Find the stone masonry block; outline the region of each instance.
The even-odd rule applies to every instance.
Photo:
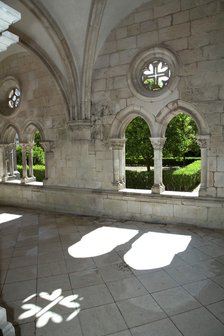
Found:
[[[136,23],[127,27],[127,36],[131,36],[138,35],[140,32],[140,24],[138,23]]]
[[[171,15],[167,15],[167,16],[160,18],[158,18],[158,28],[160,29],[166,27],[171,26],[172,18],[172,16]]]
[[[153,19],[153,9],[149,9],[138,13],[135,13],[134,18],[135,23],[142,22],[152,19]]]
[[[120,27],[116,29],[116,37],[118,41],[118,39],[122,39],[126,37],[127,37],[127,27]]]
[[[130,36],[132,37],[128,37],[117,41],[117,49],[119,50],[123,50],[136,48],[136,37],[134,36]]]
[[[120,76],[114,79],[114,88],[117,89],[123,88],[127,87],[127,77],[125,76]]]
[[[106,89],[106,79],[98,79],[100,80],[95,80],[93,84],[93,91],[102,91]]]
[[[158,32],[156,31],[152,31],[154,32],[149,32],[142,34],[138,36],[137,37],[137,47],[143,48],[145,47],[149,47],[158,43]]]
[[[175,0],[171,1],[165,2],[165,4],[161,6],[155,6],[154,9],[154,17],[156,18],[164,16],[180,11],[180,0]]]
[[[187,10],[185,11],[183,11],[173,14],[173,25],[179,24],[182,23],[189,21],[189,11]]]
[[[108,41],[104,43],[104,46],[101,52],[102,55],[107,54],[109,54],[116,51],[117,47],[117,42],[116,40],[114,41],[109,41],[108,43]]]
[[[110,56],[110,66],[114,66],[119,64],[119,53],[112,53]]]
[[[140,28],[141,26],[141,32],[145,33],[146,32],[152,31],[157,29],[157,25],[156,20],[149,20],[144,22],[142,22]]]
[[[210,32],[216,30],[220,30],[224,28],[224,13],[222,12],[219,14],[208,17],[203,18],[195,20],[191,22],[191,31],[192,35],[196,34],[201,31],[206,32]]]
[[[109,70],[109,77],[114,77],[124,75],[126,75],[128,71],[129,65],[120,65],[113,67],[110,69]]]
[[[162,29],[159,32],[159,41],[163,42],[169,40],[177,39],[183,37],[190,36],[190,24],[188,23],[185,23],[177,25]]]
[[[217,8],[217,4],[216,0],[205,5],[199,6],[190,10],[190,20],[198,19],[199,18],[206,17],[210,15],[214,15],[215,12],[216,14]]]
[[[130,64],[130,63],[136,54],[138,50],[139,49],[131,49],[122,51],[119,52],[120,64]]]
[[[222,157],[218,157],[217,160],[217,170],[220,172],[224,172],[224,158]]]
[[[127,204],[127,211],[131,213],[140,213],[140,203],[136,201],[128,201]]]
[[[217,187],[222,187],[223,189],[224,185],[224,171],[222,172],[215,172],[214,175],[214,186]],[[221,163],[220,164],[221,166]]]
[[[198,219],[206,221],[207,219],[207,208],[205,207],[196,206],[178,205],[174,205],[174,216],[177,218],[181,218],[183,223],[186,217],[187,220],[188,218],[194,220],[195,222],[196,223]]]
[[[97,61],[95,65],[95,69],[97,69],[107,67],[109,66],[109,55],[101,55],[103,56],[99,56],[97,59]]]
[[[184,50],[188,48],[188,40],[185,36],[185,38],[181,38],[173,40],[167,41],[166,44],[171,48],[176,51]]]
[[[152,213],[152,204],[151,204],[147,202],[141,202],[140,205],[140,213],[143,215],[151,215]]]
[[[203,47],[203,54],[205,58],[210,60],[215,59],[224,58],[224,43],[220,44],[218,48],[217,45],[209,46],[207,46]]]

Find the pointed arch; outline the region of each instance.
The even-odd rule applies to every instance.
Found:
[[[37,122],[35,122],[29,121],[25,126],[22,132],[24,140],[25,138],[27,142],[33,142],[36,130],[40,132],[41,141],[45,141],[46,139],[43,128],[41,124]]]
[[[206,121],[200,112],[195,109],[192,105],[184,101],[180,100],[176,100],[168,104],[160,111],[156,117],[156,122],[160,124],[159,131],[159,135],[157,136],[164,137],[165,135],[166,129],[169,123],[172,119],[172,118],[180,113],[184,113],[189,115],[195,121],[198,128],[198,131],[200,136],[205,135],[209,135],[209,129],[208,125]]]
[[[125,135],[125,130],[128,125],[134,118],[138,117],[138,116],[143,118],[146,122],[147,123],[150,130],[151,134],[153,134],[153,124],[155,123],[155,119],[154,116],[146,112],[142,107],[133,105],[131,105],[117,113],[111,126],[110,132],[110,136],[108,136],[112,139],[117,138],[123,139]]]
[[[2,132],[1,141],[2,144],[11,144],[15,142],[16,133],[18,136],[20,140],[21,138],[21,132],[16,125],[15,125],[11,123],[7,125],[6,125]]]

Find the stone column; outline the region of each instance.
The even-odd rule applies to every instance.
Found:
[[[23,184],[25,184],[27,180],[27,167],[26,154],[27,144],[21,144],[22,150],[22,164],[23,168],[21,182]]]
[[[9,146],[9,170],[10,176],[13,176],[14,174],[14,146],[13,144]]]
[[[113,165],[113,179],[112,184],[118,188],[118,190],[124,188],[125,184],[125,170],[124,153],[124,149],[125,139],[115,138],[117,139],[110,139],[110,144],[112,149]]]
[[[200,146],[201,154],[201,183],[199,193],[202,197],[206,192],[208,185],[208,166],[207,151],[209,147],[209,136],[205,135],[206,136],[198,136],[197,139],[198,145]]]
[[[45,186],[48,182],[49,174],[49,163],[53,161],[54,152],[53,151],[55,145],[53,141],[43,141],[39,144],[41,144],[44,150],[45,154],[45,177],[43,183]]]
[[[7,154],[6,149],[6,145],[2,144],[0,144],[0,170],[1,174],[0,178],[2,182],[8,181],[7,180],[7,169],[6,158]]]
[[[162,172],[162,150],[166,140],[166,138],[161,138],[157,137],[155,138],[150,138],[154,151],[154,184],[152,187],[152,193],[159,194],[165,191],[165,187],[163,183]]]
[[[34,177],[33,174],[33,144],[29,144],[28,148],[29,154],[29,177],[33,178]]]

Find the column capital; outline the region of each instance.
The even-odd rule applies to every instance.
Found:
[[[53,150],[55,146],[55,145],[54,141],[41,141],[40,143],[43,148],[45,151],[46,152],[53,152]]]
[[[126,139],[114,138],[110,138],[109,140],[109,144],[112,150],[122,150],[124,147],[124,145],[126,141]]]
[[[209,145],[210,137],[209,135],[201,135],[197,136],[197,142],[200,148],[208,149]]]
[[[150,140],[152,145],[155,151],[156,150],[162,150],[166,140],[166,138],[156,137],[151,137]]]

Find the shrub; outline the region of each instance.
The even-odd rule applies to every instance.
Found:
[[[33,166],[33,172],[35,177],[38,182],[42,182],[44,180],[45,176],[45,166],[41,165],[37,165]],[[21,177],[22,175],[22,167],[21,165],[17,165],[17,169],[20,173]],[[29,169],[29,168],[27,165],[27,173]]]
[[[167,190],[172,191],[192,191],[199,185],[200,181],[200,159],[190,164],[183,168],[178,169],[174,171],[170,170],[163,170],[163,182]],[[151,189],[154,182],[154,175],[153,171],[147,172],[126,171],[126,187],[136,189]]]

